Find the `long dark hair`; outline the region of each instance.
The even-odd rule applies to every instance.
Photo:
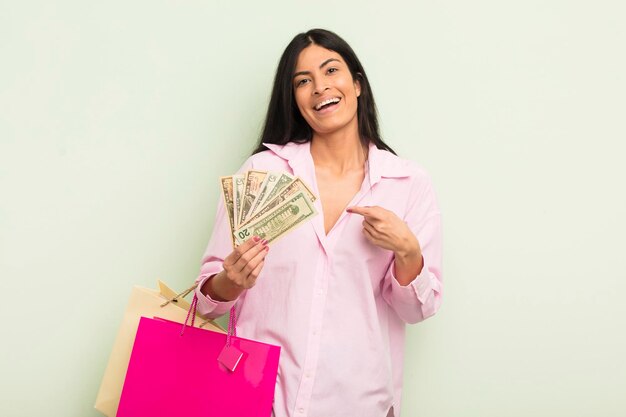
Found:
[[[304,143],[312,140],[312,130],[301,114],[296,104],[294,96],[293,77],[297,60],[301,51],[312,44],[315,44],[338,53],[345,61],[354,80],[359,80],[361,92],[358,98],[357,113],[359,134],[361,142],[366,147],[370,141],[378,148],[387,150],[395,154],[392,148],[383,141],[380,135],[376,107],[372,91],[364,69],[358,58],[348,43],[336,34],[330,31],[322,29],[313,29],[296,35],[286,48],[282,55],[278,65],[262,133],[258,144],[253,154],[263,151],[267,149],[262,143],[267,143],[283,145],[289,142]]]

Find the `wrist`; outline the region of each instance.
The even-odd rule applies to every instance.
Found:
[[[407,285],[420,274],[423,268],[424,264],[421,248],[416,238],[414,239],[400,250],[394,252],[394,257],[396,278],[401,285]]]
[[[212,276],[206,280],[201,290],[202,293],[207,296],[216,301],[223,302],[235,300],[243,292],[243,288],[239,286],[227,278],[226,271],[221,271],[221,272]]]
[[[419,248],[416,250],[411,250],[400,253],[396,252],[394,262],[395,277],[399,284],[403,286],[406,286],[421,274],[424,264],[423,256]]]
[[[421,249],[417,241],[413,242],[409,242],[403,247],[398,250],[394,251],[395,258],[401,260],[406,261],[410,261],[422,258]]]

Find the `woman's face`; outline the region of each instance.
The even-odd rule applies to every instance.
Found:
[[[358,81],[354,81],[347,65],[340,54],[317,45],[313,44],[301,51],[297,61],[293,79],[295,100],[302,115],[314,132],[323,134],[332,133],[347,128],[355,128],[358,133],[357,104],[357,98],[360,94],[360,85]]]

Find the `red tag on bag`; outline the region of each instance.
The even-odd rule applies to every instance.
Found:
[[[242,357],[243,353],[232,345],[230,346],[226,345],[222,350],[217,359],[222,365],[232,372],[234,372]]]

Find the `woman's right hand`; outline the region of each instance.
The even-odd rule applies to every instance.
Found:
[[[233,250],[225,259],[223,263],[224,270],[205,282],[201,290],[202,293],[217,301],[230,301],[235,299],[246,289],[253,287],[263,267],[265,258],[269,249],[267,240],[255,236]]]
[[[251,288],[256,282],[256,280],[264,264],[264,261],[269,249],[267,240],[255,236],[236,248],[225,259],[223,263],[224,271],[226,277],[233,286],[245,289]]]

